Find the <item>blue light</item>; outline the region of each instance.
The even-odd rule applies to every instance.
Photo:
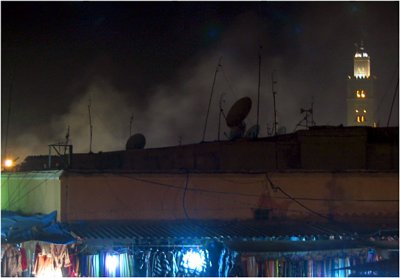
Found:
[[[206,263],[204,253],[205,252],[199,251],[188,250],[183,256],[183,266],[188,269],[193,270],[200,272],[202,272],[205,267]]]

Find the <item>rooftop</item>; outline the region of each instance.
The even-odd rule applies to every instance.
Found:
[[[222,141],[204,142],[196,144],[158,148],[124,150],[111,152],[87,153],[73,153],[68,164],[68,158],[61,156],[51,156],[51,166],[49,166],[49,155],[27,157],[19,167],[19,171],[47,170],[51,169],[104,170],[114,170],[140,172],[171,172],[184,170],[194,172],[261,172],[267,170],[319,170],[330,171],[353,170],[387,170],[398,171],[398,128],[346,127],[317,126],[306,130],[302,130],[289,134],[253,139],[240,139],[233,141]]]

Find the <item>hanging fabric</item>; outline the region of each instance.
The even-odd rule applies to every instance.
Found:
[[[4,250],[4,252],[2,256],[1,273],[2,277],[18,277],[22,276],[22,272],[23,270],[22,265],[22,261],[21,263],[22,257],[20,251],[15,247],[11,245],[7,244]]]

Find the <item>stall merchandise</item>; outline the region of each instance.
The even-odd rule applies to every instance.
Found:
[[[1,249],[2,254],[1,259],[2,257],[1,268],[1,277],[21,277],[27,269],[27,262],[26,253],[25,249],[20,247],[17,245],[5,244]]]
[[[162,248],[152,247],[142,248],[136,247],[134,248],[117,248],[99,251],[88,251],[79,255],[80,267],[80,276],[101,277],[131,277],[135,276],[146,277],[177,277],[200,276],[209,276],[209,272],[211,265],[208,250],[200,247],[180,248],[166,247]]]
[[[349,268],[353,266],[376,261],[380,259],[375,250],[371,249],[363,249],[361,250],[343,250],[336,252],[332,251],[326,252],[320,251],[298,252],[279,254],[267,253],[255,255],[247,255],[243,254],[241,258],[242,266],[244,270],[245,276],[258,277],[256,276],[280,277],[348,277],[352,274]]]

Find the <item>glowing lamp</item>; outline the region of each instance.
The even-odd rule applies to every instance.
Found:
[[[110,273],[114,273],[118,264],[118,257],[115,255],[111,255],[107,254],[106,256],[105,265],[107,269]]]
[[[11,159],[6,159],[4,162],[4,167],[7,168],[11,168],[14,164],[13,160]]]
[[[188,269],[193,270],[199,271],[200,273],[203,269],[204,264],[205,266],[205,259],[204,254],[201,254],[198,252],[190,250],[191,251],[186,252],[183,257],[183,266]]]

